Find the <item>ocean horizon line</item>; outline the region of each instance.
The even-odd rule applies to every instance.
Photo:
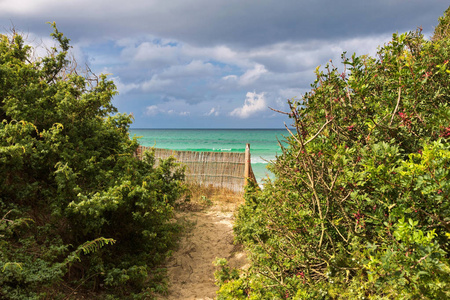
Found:
[[[131,130],[286,130],[286,128],[282,127],[284,128],[146,128],[141,127],[137,128],[128,128]],[[293,128],[288,128],[291,129]]]
[[[246,144],[250,144],[251,152],[252,169],[258,181],[269,176],[274,177],[266,167],[269,161],[275,160],[277,155],[281,154],[282,150],[279,144],[278,138],[283,140],[282,136],[288,136],[287,128],[130,128],[129,132],[130,136],[134,136],[138,138],[138,142],[143,146],[182,151],[208,152],[241,153],[245,152]]]

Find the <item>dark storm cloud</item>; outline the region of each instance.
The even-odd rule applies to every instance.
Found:
[[[374,55],[378,46],[390,40],[392,33],[412,31],[422,25],[425,34],[431,34],[448,4],[448,0],[255,0],[91,0],[0,0],[0,32],[4,32],[13,25],[38,43],[41,38],[46,46],[53,43],[49,37],[52,28],[45,22],[55,21],[60,31],[71,39],[73,54],[81,65],[86,61],[94,72],[110,74],[120,93],[113,101],[121,112],[133,112],[136,118],[135,127],[218,127],[240,127],[282,127],[285,120],[269,110],[268,106],[282,110],[287,108],[286,99],[295,97],[300,98],[314,80],[314,70],[317,65],[325,65],[331,58],[338,67],[342,52]]]
[[[33,0],[31,1],[2,1],[12,5],[0,4],[0,20],[10,20],[16,24],[26,24],[22,29],[43,33],[48,32],[48,27],[42,24],[47,21],[54,21],[74,39],[94,38],[105,37],[115,39],[128,35],[152,34],[182,41],[195,45],[206,46],[225,44],[236,47],[257,47],[285,41],[300,42],[315,39],[339,39],[351,37],[359,37],[397,31],[401,32],[412,30],[421,25],[429,33],[437,23],[437,18],[448,5],[448,1],[438,0],[427,1],[411,0],[383,0],[373,1],[351,0],[342,1],[322,0],[285,0],[281,1],[241,0],[213,1],[208,0],[132,1],[55,1]],[[8,22],[2,22],[4,26],[9,26]]]

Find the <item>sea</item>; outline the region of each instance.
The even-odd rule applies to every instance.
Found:
[[[281,154],[281,148],[277,139],[283,142],[284,136],[288,135],[287,129],[130,129],[130,137],[136,136],[141,145],[174,150],[197,151],[220,152],[245,152],[245,147],[248,142],[250,144],[251,160],[252,168],[259,185],[262,185],[264,179],[274,179],[274,175],[266,168],[268,164],[276,159],[276,156]]]

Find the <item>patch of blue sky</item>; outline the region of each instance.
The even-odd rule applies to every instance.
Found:
[[[209,63],[214,66],[217,67],[218,67],[224,71],[228,72],[229,73],[224,75],[241,75],[245,72],[240,67],[234,64],[231,64],[223,62],[216,60],[206,60],[205,63]]]
[[[99,44],[92,44],[81,48],[83,53],[84,58],[91,68],[95,68],[92,71],[101,70],[105,68],[110,68],[116,66],[124,65],[127,63],[120,59],[120,55],[124,47],[119,46],[113,41],[109,41]]]
[[[172,40],[167,40],[160,38],[152,38],[150,42],[155,45],[159,45],[165,47],[181,47],[182,45],[183,44]],[[144,40],[140,42],[149,42],[145,40]]]
[[[109,40],[102,43],[94,44],[90,44],[87,46],[82,47],[83,51],[88,53],[92,55],[104,54],[113,56],[120,55],[121,51],[125,48],[124,47],[117,45],[116,41]]]
[[[209,60],[205,61],[205,63],[209,63],[214,66],[217,67],[222,68],[220,69],[229,68],[233,67],[233,65],[222,62],[215,60]]]
[[[182,44],[177,42],[172,41],[170,42],[165,43],[162,45],[167,46],[174,47],[178,47],[182,46]]]

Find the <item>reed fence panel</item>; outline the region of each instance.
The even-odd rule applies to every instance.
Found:
[[[249,145],[247,145],[247,149],[248,154],[244,153],[224,152],[210,152],[182,151],[140,146],[136,152],[136,156],[141,160],[145,150],[153,148],[157,162],[161,159],[165,159],[172,156],[179,162],[186,165],[186,181],[189,183],[196,183],[205,186],[211,185],[215,187],[224,188],[237,192],[243,192],[246,183],[246,179],[249,178],[256,181],[253,172],[251,168],[250,159]],[[247,162],[247,171],[246,169]]]

